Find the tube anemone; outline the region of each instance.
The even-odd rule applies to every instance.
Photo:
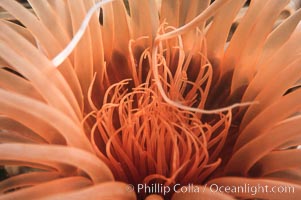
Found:
[[[214,1],[134,0],[123,1],[119,0],[28,0],[33,11],[29,11],[16,1],[0,0],[0,6],[19,23],[15,23],[4,19],[0,19],[0,164],[8,170],[27,168],[3,179],[0,183],[0,199],[176,199],[299,199],[301,195],[301,159],[300,143],[301,121],[300,110],[301,50],[300,1],[296,0],[218,0]]]

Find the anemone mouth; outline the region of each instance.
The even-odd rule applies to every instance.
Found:
[[[158,89],[151,66],[151,53],[149,49],[141,51],[138,46],[138,51],[132,51],[132,64],[137,67],[132,69],[133,79],[125,79],[110,86],[105,92],[101,108],[96,111],[96,120],[91,133],[91,140],[98,156],[108,165],[117,180],[135,185],[142,184],[149,186],[153,184],[160,184],[172,187],[176,184],[186,185],[191,184],[203,184],[221,164],[220,153],[223,148],[227,138],[232,119],[232,113],[230,109],[226,111],[215,111],[215,115],[209,116],[177,107],[166,102]],[[162,45],[157,56],[159,78],[165,93],[168,97],[178,104],[197,109],[204,109],[212,80],[212,67],[203,52],[191,52],[187,55],[183,50],[180,36],[179,43],[172,41],[172,47],[166,44]],[[195,43],[202,46],[203,36],[199,35]],[[136,192],[138,196],[143,198],[152,193]],[[158,194],[163,195],[161,190]]]
[[[135,185],[142,184],[150,185],[155,183],[169,186],[173,186],[177,183],[183,185],[194,183],[195,184],[202,184],[211,174],[220,165],[221,161],[218,156],[225,142],[231,121],[231,112],[225,113],[220,113],[215,119],[205,123],[199,120],[200,116],[195,113],[179,109],[164,102],[156,90],[154,84],[144,84],[136,88],[131,92],[125,92],[124,87],[127,83],[124,81],[115,85],[106,93],[111,93],[104,102],[103,106],[98,112],[94,131],[91,136],[98,155],[109,166],[117,180]],[[140,196],[148,195],[141,193],[136,193]]]

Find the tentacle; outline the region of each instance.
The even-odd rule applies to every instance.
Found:
[[[33,187],[26,188],[2,195],[0,197],[1,200],[22,199],[27,200],[35,200],[42,199],[48,196],[55,194],[63,194],[67,192],[75,191],[79,191],[78,190],[86,187],[92,185],[91,181],[88,179],[83,177],[75,176],[73,177],[63,178],[52,181],[46,182]]]
[[[112,173],[106,165],[94,155],[85,151],[76,148],[50,145],[23,144],[15,143],[9,143],[5,144],[0,144],[1,153],[0,154],[1,160],[14,161],[30,162],[47,165],[52,165],[61,170],[63,176],[65,174],[71,173],[70,165],[74,167],[78,168],[82,170],[87,174],[88,174],[94,183],[97,183],[114,180]],[[68,158],[63,160],[62,158]],[[48,153],[51,152],[51,154]]]

